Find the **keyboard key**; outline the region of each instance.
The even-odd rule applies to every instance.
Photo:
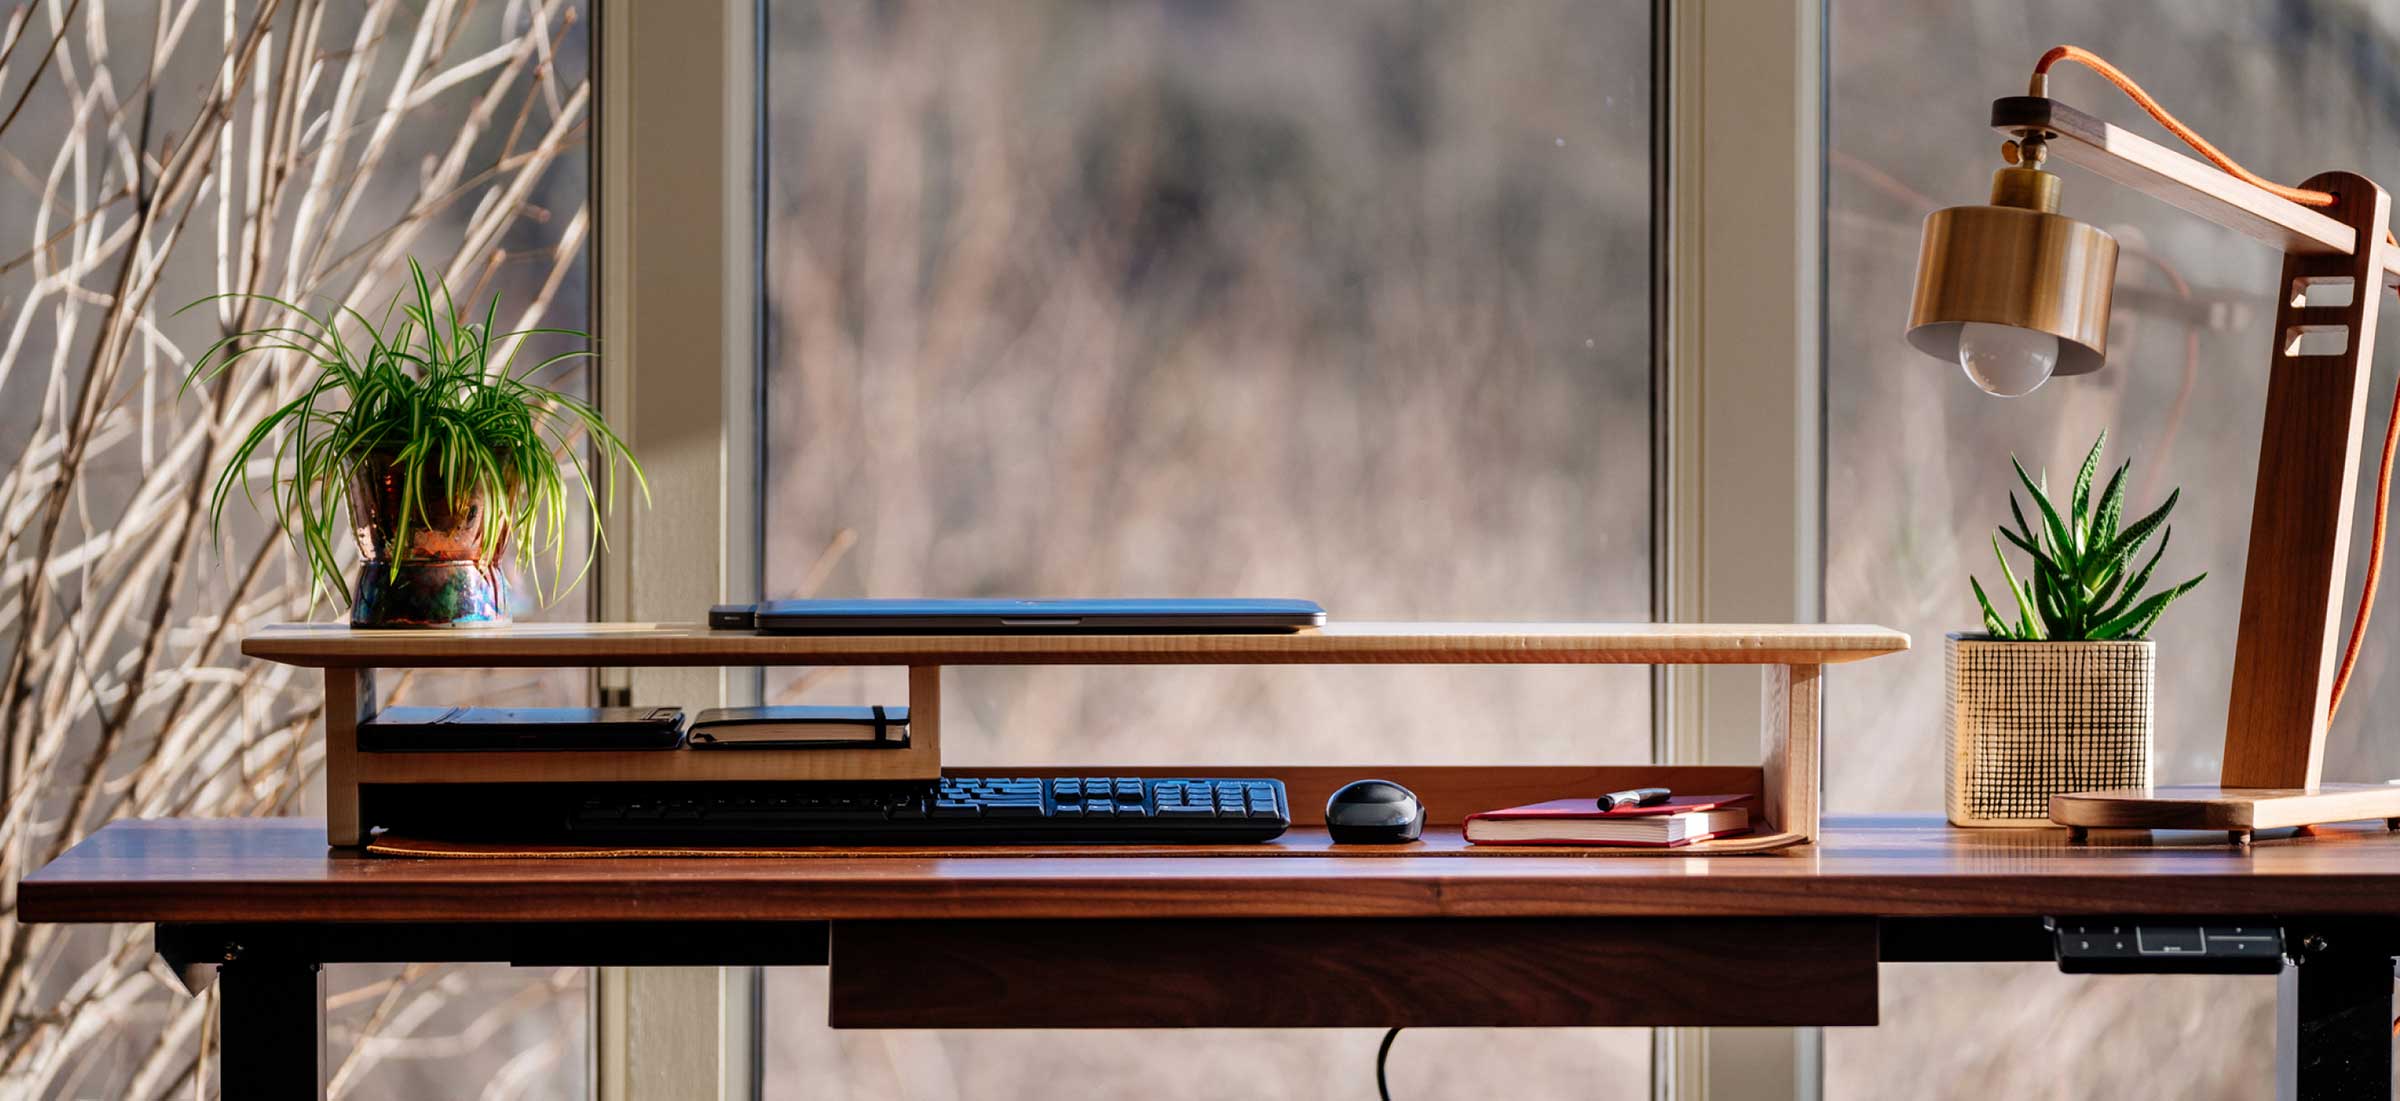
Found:
[[[933,818],[970,818],[981,817],[982,807],[974,803],[943,800],[934,803],[930,813]]]

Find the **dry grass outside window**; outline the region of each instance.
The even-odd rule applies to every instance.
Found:
[[[322,761],[317,683],[290,668],[238,660],[237,641],[256,625],[305,615],[310,571],[290,545],[237,507],[220,548],[207,537],[210,479],[248,426],[307,382],[308,363],[267,355],[179,396],[179,378],[216,338],[269,320],[255,300],[227,299],[174,319],[175,307],[220,290],[363,308],[389,298],[416,254],[478,300],[505,286],[512,329],[579,308],[588,216],[578,186],[593,97],[580,72],[579,12],[562,0],[173,0],[112,4],[49,0],[12,6],[0,31],[0,486],[0,857],[0,1096],[204,1097],[213,1087],[211,999],[184,996],[137,927],[26,926],[16,920],[15,883],[106,821],[123,817],[272,815],[303,811]],[[531,1009],[579,985],[579,971],[509,978],[516,990],[495,998],[483,979],[435,968],[379,981],[354,1015],[336,1013],[337,1096],[367,1096],[396,1065],[456,1059],[498,1035],[486,1096],[526,1097],[572,1065],[568,1030],[528,1030]]]

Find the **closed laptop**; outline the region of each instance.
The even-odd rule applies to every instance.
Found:
[[[1305,599],[857,599],[769,601],[757,607],[757,629],[777,633],[863,634],[924,633],[1257,633],[1290,632],[1321,626],[1327,618],[1323,607]]]

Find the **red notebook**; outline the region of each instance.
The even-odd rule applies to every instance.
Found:
[[[1749,811],[1735,804],[1750,798],[1746,795],[1678,795],[1658,804],[1601,811],[1591,796],[1561,799],[1469,815],[1462,826],[1466,840],[1476,844],[1525,845],[1614,845],[1644,847],[1670,847],[1749,830]]]

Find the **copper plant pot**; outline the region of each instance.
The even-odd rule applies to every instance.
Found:
[[[348,504],[363,562],[351,612],[352,627],[466,627],[506,625],[510,620],[502,568],[508,535],[505,515],[492,510],[482,494],[472,493],[456,498],[436,496],[418,503],[404,541],[394,542],[401,520],[404,491],[401,467],[389,460],[372,462],[350,484]],[[486,534],[494,524],[502,525],[486,551]]]

